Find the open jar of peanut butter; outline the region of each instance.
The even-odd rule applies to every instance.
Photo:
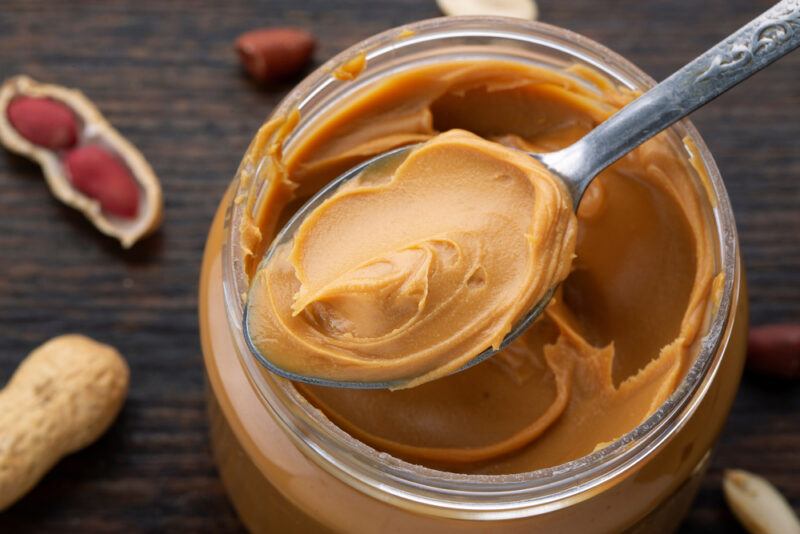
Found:
[[[483,16],[427,20],[377,35],[340,54],[300,83],[283,101],[255,137],[216,216],[207,241],[200,286],[200,325],[207,377],[212,446],[225,487],[245,525],[254,532],[667,532],[676,528],[692,501],[736,392],[742,368],[747,317],[745,289],[732,210],[715,163],[695,129],[685,120],[643,145],[596,178],[579,208],[577,244],[570,275],[532,329],[496,356],[464,372],[399,391],[357,391],[296,384],[268,373],[248,350],[242,332],[244,299],[258,264],[276,232],[302,203],[337,175],[373,155],[456,128],[508,146],[540,152],[566,147],[654,82],[626,60],[582,36],[544,24]],[[363,56],[367,65],[347,81],[335,73]]]

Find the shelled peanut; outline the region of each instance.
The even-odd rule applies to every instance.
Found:
[[[786,379],[800,379],[800,324],[785,323],[787,324],[774,324],[758,326],[751,329],[748,342],[748,367],[754,371],[769,376]]]
[[[87,446],[99,438],[113,422],[121,408],[127,393],[129,381],[129,370],[123,358],[114,348],[80,335],[62,335],[45,343],[33,351],[20,365],[4,389],[0,390],[0,512],[25,495],[63,457]]]
[[[91,101],[78,91],[55,85],[41,84],[26,76],[16,76],[7,80],[0,88],[0,141],[10,150],[38,162],[53,193],[59,200],[83,213],[100,231],[117,239],[127,248],[159,226],[162,212],[162,193],[158,178],[140,152],[114,129]]]
[[[252,79],[260,83],[269,83],[285,80],[297,75],[307,66],[311,59],[316,45],[316,41],[312,34],[302,29],[277,27],[256,29],[240,34],[235,43],[235,48],[243,67]]]

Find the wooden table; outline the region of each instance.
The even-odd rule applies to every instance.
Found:
[[[0,517],[0,532],[47,531],[161,531],[230,532],[242,529],[221,486],[210,455],[203,393],[204,383],[196,317],[198,272],[206,231],[215,208],[255,130],[290,86],[260,91],[241,74],[230,44],[239,33],[256,26],[291,24],[311,28],[319,37],[318,63],[360,39],[393,26],[439,15],[433,0],[274,0],[269,2],[155,1],[55,2],[51,0],[2,0],[0,7],[0,76],[26,73],[38,79],[82,88],[126,136],[143,150],[163,181],[167,213],[162,231],[128,252],[97,233],[81,215],[52,199],[35,164],[2,151],[0,159],[0,382],[6,380],[24,355],[41,342],[63,332],[80,331],[117,346],[126,355],[132,370],[132,390],[120,419],[98,443],[60,463],[28,496]],[[696,114],[694,120],[716,157],[734,205],[749,278],[753,323],[800,320],[800,51]],[[771,4],[764,0],[679,0],[540,0],[541,19],[583,33],[624,54],[658,80]],[[700,496],[684,526],[686,532],[735,532],[739,528],[724,504],[720,489],[721,471],[728,466],[761,472],[779,486],[796,507],[800,505],[800,386],[746,376]]]

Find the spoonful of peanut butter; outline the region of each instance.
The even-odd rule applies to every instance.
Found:
[[[408,388],[467,368],[493,355],[522,333],[549,303],[556,287],[569,274],[576,243],[577,224],[575,212],[588,185],[598,173],[654,135],[800,45],[800,33],[785,21],[800,18],[798,0],[784,0],[619,111],[571,146],[548,154],[531,154],[508,148],[458,129],[442,133],[424,143],[392,150],[355,167],[329,184],[303,206],[276,237],[251,282],[244,318],[244,333],[253,354],[272,371],[287,378],[320,385],[362,388]],[[739,54],[741,46],[749,47],[747,56]]]

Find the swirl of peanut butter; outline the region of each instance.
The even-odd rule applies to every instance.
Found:
[[[416,149],[394,171],[349,182],[306,217],[290,243],[283,244],[254,278],[250,294],[248,325],[253,342],[277,367],[299,375],[343,381],[399,381],[408,388],[454,372],[489,346],[497,347],[521,316],[569,274],[575,247],[577,223],[569,193],[563,183],[528,155],[458,129],[440,134]]]

